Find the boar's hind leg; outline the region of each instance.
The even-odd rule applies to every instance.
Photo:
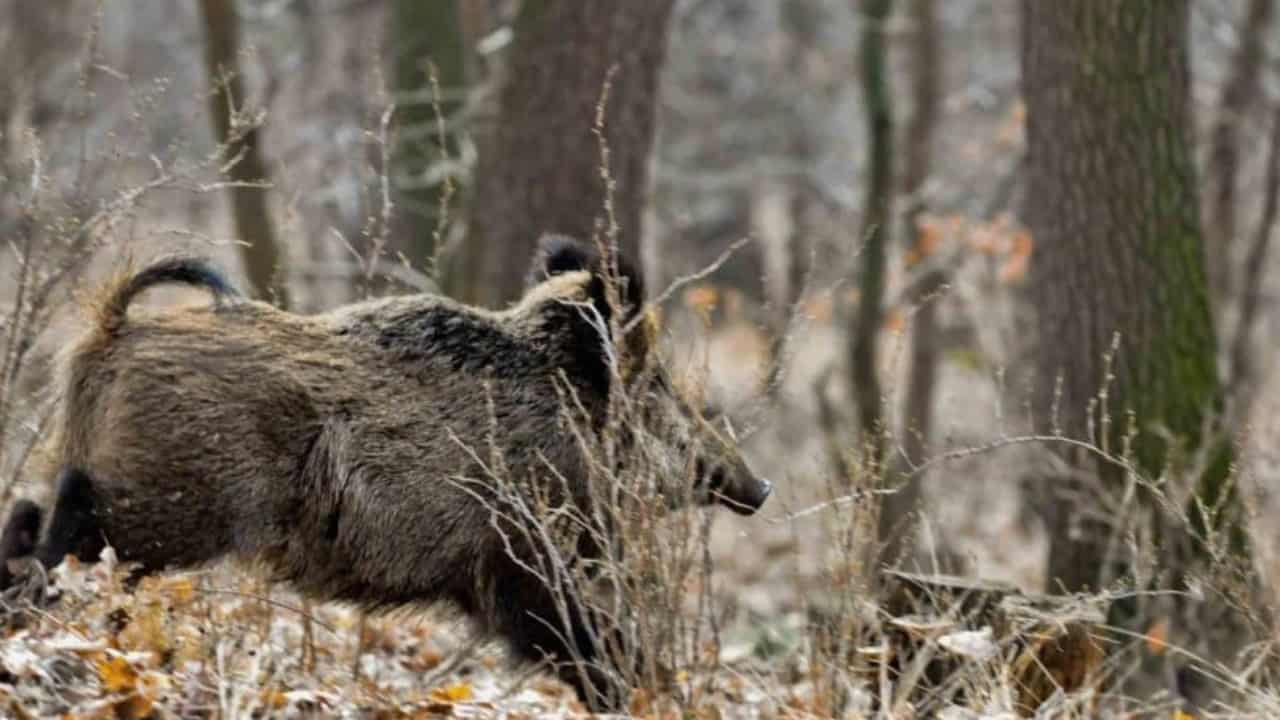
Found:
[[[96,515],[94,494],[91,479],[84,471],[68,468],[63,471],[58,482],[57,495],[44,542],[37,552],[38,559],[47,567],[57,566],[67,554],[73,554],[82,562],[94,562],[98,560],[105,543]]]
[[[33,502],[23,499],[15,503],[0,535],[0,591],[7,589],[14,581],[7,561],[29,556],[34,553],[39,536],[42,513],[40,506]]]

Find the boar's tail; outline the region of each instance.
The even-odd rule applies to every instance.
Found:
[[[203,259],[189,256],[173,256],[160,259],[138,272],[121,276],[107,287],[103,295],[104,300],[99,307],[99,326],[106,334],[113,334],[124,324],[128,308],[134,298],[151,287],[164,284],[180,284],[205,288],[212,293],[216,303],[241,297],[239,291],[227,281],[219,271]]]

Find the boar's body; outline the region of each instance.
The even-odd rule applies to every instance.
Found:
[[[486,313],[433,297],[393,298],[352,306],[330,315],[303,318],[256,302],[186,308],[148,317],[138,312],[105,343],[95,339],[72,359],[73,394],[67,403],[65,463],[91,476],[101,531],[124,559],[151,569],[202,564],[230,553],[263,564],[304,592],[374,606],[445,597],[472,611],[482,602],[472,578],[490,576],[508,560],[485,503],[486,471],[479,459],[501,447],[504,466],[517,474],[549,466],[571,479],[582,463],[568,428],[561,429],[562,402],[557,378],[572,377],[574,345],[554,346],[566,334],[553,327],[581,309],[582,276],[559,276],[507,313]],[[588,407],[601,403],[587,382],[575,388]]]
[[[108,542],[123,560],[139,563],[144,572],[201,565],[229,555],[261,566],[308,595],[380,608],[445,600],[454,603],[487,632],[503,636],[520,658],[538,660],[549,654],[584,700],[601,709],[619,706],[626,690],[599,666],[598,633],[583,607],[556,596],[527,570],[528,552],[512,510],[520,501],[586,507],[591,495],[581,431],[602,428],[614,383],[631,383],[667,439],[643,444],[667,483],[691,477],[697,502],[719,501],[740,512],[753,513],[769,494],[770,484],[755,477],[728,444],[677,397],[663,376],[618,366],[617,360],[648,356],[652,328],[632,311],[615,322],[601,264],[589,248],[563,238],[544,238],[525,298],[508,310],[493,313],[425,294],[353,304],[322,316],[300,316],[239,298],[218,274],[198,261],[180,258],[159,262],[110,286],[97,306],[97,324],[66,354],[64,395],[49,454],[62,472],[43,540],[36,544],[42,509],[27,500],[14,506],[0,540],[0,569],[12,558],[31,553],[49,567],[71,552],[90,562]],[[149,312],[127,310],[130,300],[148,287],[171,281],[212,290],[215,304]],[[638,275],[625,268],[620,308],[638,308]],[[581,557],[599,553],[589,540],[556,536]],[[0,573],[0,591],[12,580]]]

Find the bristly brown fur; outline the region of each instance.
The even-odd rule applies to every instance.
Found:
[[[138,562],[145,571],[201,565],[229,555],[260,566],[310,596],[384,609],[446,600],[472,617],[482,630],[503,636],[522,659],[571,658],[551,592],[523,568],[493,524],[493,509],[504,501],[481,462],[495,446],[513,485],[549,487],[547,467],[568,483],[558,502],[579,502],[585,493],[588,458],[565,422],[562,390],[566,378],[586,415],[584,427],[600,427],[616,377],[598,318],[608,318],[599,265],[578,245],[545,242],[533,283],[520,303],[500,313],[469,307],[430,294],[387,298],[350,305],[322,315],[301,316],[241,297],[211,267],[191,258],[169,258],[110,282],[96,305],[95,324],[70,351],[62,372],[63,406],[54,434],[62,477],[40,556],[52,564],[64,550],[89,555],[105,539],[124,562]],[[720,470],[719,497],[753,510],[769,492],[734,454],[723,453],[697,461]],[[153,285],[176,282],[209,289],[216,303],[130,315],[129,301]],[[701,426],[664,387],[640,393],[662,414],[664,427],[683,428],[668,447],[672,466],[684,466],[689,436]],[[562,674],[587,701],[613,707],[623,691],[594,670],[589,684],[573,669]],[[586,615],[572,611],[568,640],[591,659]],[[654,328],[644,322],[627,344],[646,357]],[[639,308],[643,297],[627,294],[626,307]]]

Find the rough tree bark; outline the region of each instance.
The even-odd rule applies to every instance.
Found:
[[[655,126],[657,77],[665,54],[666,26],[674,0],[591,0],[524,0],[516,25],[516,35],[501,96],[499,126],[479,159],[469,212],[468,253],[480,256],[473,269],[459,267],[458,272],[475,272],[478,282],[466,282],[460,290],[461,299],[499,306],[517,297],[536,236],[544,232],[557,232],[592,238],[600,220],[608,227],[601,157],[593,126],[605,81],[615,64],[604,122],[612,189],[613,215],[618,224],[618,243],[622,252],[638,258],[641,216],[648,190],[648,168]]]
[[[249,123],[235,122],[246,98],[238,59],[240,30],[234,0],[201,0],[200,7],[206,34],[205,60],[210,83],[209,108],[216,141],[228,146],[228,157],[240,159],[227,170],[231,181],[245,183],[261,182],[269,176],[260,151],[258,129]],[[273,227],[266,192],[260,188],[237,186],[229,189],[239,239],[244,242],[242,256],[246,274],[255,294],[260,298],[272,300],[283,308],[289,305],[288,290],[278,272],[282,254]]]
[[[1265,54],[1265,44],[1274,8],[1274,0],[1251,0],[1240,27],[1241,39],[1228,76],[1222,88],[1211,133],[1209,155],[1206,169],[1207,195],[1205,226],[1208,246],[1213,250],[1208,254],[1210,285],[1214,299],[1220,302],[1228,298],[1233,286],[1231,253],[1236,237],[1236,195],[1240,157],[1239,130],[1245,115],[1260,92],[1261,70]]]
[[[1208,294],[1190,138],[1187,0],[1079,0],[1072,4],[1029,1],[1023,5],[1023,93],[1027,102],[1027,222],[1037,242],[1030,286],[1038,311],[1039,420],[1073,438],[1094,439],[1116,455],[1123,450],[1131,412],[1139,432],[1132,445],[1136,466],[1153,479],[1170,463],[1179,472],[1224,404],[1216,366],[1216,341]],[[1099,584],[1100,572],[1123,578],[1133,572],[1119,556],[1111,567],[1102,562],[1112,525],[1094,507],[1059,497],[1050,502],[1051,549],[1048,570],[1051,586],[1076,591]],[[1211,465],[1193,490],[1207,506],[1229,509],[1209,519],[1190,509],[1187,527],[1163,530],[1161,566],[1176,584],[1190,571],[1203,570],[1206,523],[1228,530],[1237,557],[1248,555],[1247,539],[1228,483],[1229,443],[1217,441],[1210,449]],[[1121,493],[1123,470],[1103,463],[1099,473],[1104,492]],[[1106,393],[1090,408],[1107,378],[1105,356],[1117,336],[1119,340]]]
[[[1231,445],[1221,433],[1204,436],[1224,410],[1196,196],[1196,173],[1189,146],[1187,0],[1076,0],[1068,3],[1024,3],[1023,89],[1028,105],[1027,221],[1037,242],[1031,286],[1039,317],[1040,418],[1069,437],[1094,441],[1115,455],[1128,447],[1138,470],[1147,477],[1182,477],[1196,469],[1193,452],[1204,442],[1205,465],[1193,479],[1192,496],[1181,512],[1168,512],[1143,484],[1135,487],[1138,504],[1152,521],[1158,556],[1157,576],[1148,583],[1185,590],[1193,577],[1233,573],[1245,592],[1255,591],[1245,517],[1230,477]],[[1044,501],[1051,538],[1048,573],[1049,585],[1077,592],[1109,578],[1134,578],[1134,566],[1125,552],[1108,553],[1114,522],[1098,500],[1074,495]],[[1220,660],[1242,640],[1243,618],[1219,599],[1172,595],[1179,639]],[[1111,622],[1142,630],[1158,600],[1135,596],[1113,605]],[[1111,462],[1097,463],[1102,492],[1114,499],[1124,493],[1125,472]],[[1118,342],[1109,376],[1105,358],[1116,337]],[[1205,540],[1212,537],[1222,554],[1211,554]],[[1224,587],[1211,580],[1200,584],[1209,592]],[[1058,408],[1058,420],[1048,420],[1050,408]],[[1131,417],[1138,435],[1128,440]],[[1179,683],[1196,675],[1179,671]]]
[[[860,296],[848,335],[851,380],[863,443],[878,461],[882,454],[882,394],[877,372],[877,340],[882,322],[886,253],[891,234],[893,191],[893,119],[886,64],[885,25],[891,6],[891,0],[868,0],[861,5],[863,18],[860,43],[860,78],[868,127],[867,150],[869,158],[858,259]]]
[[[907,462],[918,463],[924,458],[931,430],[932,410],[938,360],[937,335],[937,301],[933,296],[944,286],[945,274],[939,269],[929,269],[919,282],[918,304],[912,316],[907,384],[902,409],[901,454],[894,454],[888,470],[888,477],[897,484],[897,492],[884,497],[879,524],[879,538],[883,548],[881,560],[891,564],[901,559],[913,523],[909,521],[920,501],[923,476],[906,474]],[[904,162],[899,184],[907,199],[901,227],[908,250],[914,249],[918,239],[917,222],[925,207],[920,195],[929,173],[934,135],[939,113],[942,43],[935,0],[911,0],[909,10],[914,36],[910,45],[912,114],[905,133],[903,153]]]
[[[457,158],[457,149],[446,134],[444,147],[440,144],[436,111],[430,99],[431,85],[428,62],[434,64],[441,93],[438,103],[439,112],[447,121],[462,105],[457,96],[465,87],[466,54],[461,26],[460,0],[396,0],[389,16],[393,71],[397,92],[420,95],[411,102],[401,101],[397,107],[398,140],[392,164],[397,213],[393,226],[394,239],[413,265],[435,271],[436,239],[446,228],[440,221],[441,212],[450,213],[457,209],[456,194],[444,205],[444,183],[427,184],[426,170],[445,156]]]

